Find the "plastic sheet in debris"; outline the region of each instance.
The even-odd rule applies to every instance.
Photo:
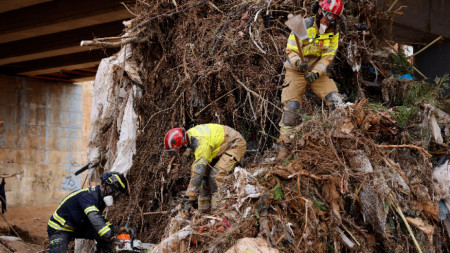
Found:
[[[180,252],[180,246],[181,241],[189,237],[192,232],[192,229],[190,225],[188,225],[177,232],[177,233],[173,234],[154,247],[147,250],[146,252],[149,253],[161,253],[176,252]]]
[[[136,152],[136,144],[137,122],[137,116],[134,110],[134,103],[133,94],[136,90],[136,87],[133,87],[133,92],[130,92],[122,121],[120,132],[120,137],[117,143],[117,154],[116,159],[110,171],[115,171],[127,174],[133,163],[133,157]]]
[[[253,182],[257,182],[256,178],[253,177],[248,171],[243,168],[239,167],[236,167],[234,171],[234,176],[236,180],[236,182],[234,185],[234,190],[236,191],[238,200],[237,199],[237,204],[235,204],[236,210],[239,211],[239,209],[247,198],[259,198],[261,195],[262,190],[259,190],[257,186],[253,184],[250,183]]]
[[[111,102],[111,95],[119,81],[117,79],[121,77],[125,72],[130,79],[136,83],[142,83],[138,74],[138,68],[132,56],[132,51],[128,44],[127,46],[122,47],[118,54],[102,60],[99,66],[94,83],[92,103],[91,118],[92,126],[87,153],[88,161],[91,162],[98,158],[99,154],[99,150],[95,143],[101,133],[100,129],[105,122],[111,117],[115,109],[115,103]],[[134,97],[137,92],[135,85],[132,92],[128,92],[128,99],[122,122],[116,125],[121,126],[120,133],[120,138],[117,144],[117,156],[111,170],[126,173],[132,165],[132,157],[136,151],[135,147],[137,127],[137,117],[134,111]]]
[[[442,200],[446,205],[449,210],[450,208],[450,168],[449,159],[445,159],[443,163],[435,167],[432,176],[433,174],[433,183],[435,192],[438,198]]]
[[[226,253],[244,253],[242,252],[249,253],[275,253],[280,252],[276,249],[268,246],[267,242],[264,239],[260,238],[241,238],[243,239],[239,239],[235,245],[226,251]]]

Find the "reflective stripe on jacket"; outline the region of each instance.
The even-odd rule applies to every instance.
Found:
[[[311,71],[318,73],[321,75],[325,73],[328,66],[332,61],[338,48],[339,37],[339,33],[334,31],[330,26],[325,34],[319,34],[317,26],[315,22],[315,16],[304,20],[308,34],[308,38],[301,41],[303,54],[308,62]],[[295,68],[295,62],[300,59],[297,53],[299,51],[296,43],[294,34],[291,32],[287,42],[286,51],[288,58],[288,63],[285,67]]]
[[[105,207],[105,205],[101,196],[101,190],[99,185],[93,187],[81,189],[73,192],[66,196],[48,221],[48,226],[56,230],[61,230],[70,232],[74,232],[76,230],[81,230],[92,226],[88,216],[91,212],[98,213],[100,229],[97,231],[101,237],[110,231],[110,224],[104,220],[101,215]]]

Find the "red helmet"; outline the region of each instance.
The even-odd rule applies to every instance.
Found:
[[[343,12],[344,8],[342,1],[343,0],[320,0],[319,3],[319,5],[324,13],[324,15],[329,21],[333,23],[333,19],[332,15],[328,15],[331,13],[339,17],[340,18]]]
[[[187,142],[186,133],[184,129],[182,128],[173,128],[166,133],[164,140],[165,149],[168,150],[177,149],[188,143]]]

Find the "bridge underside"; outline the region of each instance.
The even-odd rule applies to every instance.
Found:
[[[116,52],[116,49],[103,50],[80,46],[80,40],[88,40],[98,37],[120,36],[124,27],[122,21],[133,17],[119,0],[14,0],[14,1],[0,1],[0,74],[29,76],[36,78],[69,82],[80,81],[94,78],[97,67],[101,59]]]
[[[400,0],[394,5],[393,10],[399,9],[402,5],[407,7],[400,10],[405,15],[397,15],[394,20],[393,34],[393,38],[396,42],[404,44],[413,45],[416,52],[440,36],[444,38],[428,48],[414,58],[414,63],[421,72],[429,78],[433,78],[437,76],[441,76],[449,72],[450,46],[450,1],[444,0]],[[389,7],[395,0],[389,0]]]
[[[28,76],[36,78],[69,82],[93,79],[98,65],[101,59],[115,53],[118,49],[109,49],[105,50],[79,46],[80,41],[89,39],[116,36],[122,35],[123,27],[122,21],[131,18],[132,14],[122,4],[123,0],[16,0],[12,1],[0,1],[0,74]],[[441,75],[449,70],[447,62],[450,57],[450,1],[444,0],[377,0],[380,7],[386,10],[394,3],[392,10],[396,10],[402,6],[407,6],[400,10],[405,15],[397,15],[394,20],[393,39],[397,42],[404,44],[414,45],[416,51],[439,36],[445,38],[423,52],[415,60],[415,64],[428,76]],[[130,7],[136,2],[130,1]]]

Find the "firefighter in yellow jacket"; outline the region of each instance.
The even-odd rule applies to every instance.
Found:
[[[301,99],[308,85],[327,105],[334,106],[341,104],[342,100],[334,81],[327,76],[326,71],[327,67],[332,61],[337,51],[339,39],[339,33],[336,28],[336,24],[343,12],[343,4],[341,0],[321,0],[315,3],[313,11],[317,16],[305,19],[305,23],[308,34],[308,38],[301,40],[302,50],[305,60],[303,63],[298,54],[299,50],[293,33],[290,34],[286,48],[287,58],[285,63],[286,71],[281,98],[281,101],[284,106],[282,117],[280,124],[280,136],[279,141],[282,149],[280,152],[282,160],[286,147],[290,142],[290,137],[293,132],[293,128],[301,123],[302,119],[301,110]]]
[[[164,139],[165,149],[183,151],[189,148],[192,150],[195,160],[192,166],[190,182],[186,193],[191,203],[198,199],[198,206],[199,210],[217,209],[218,188],[222,185],[224,179],[243,158],[246,151],[246,142],[242,135],[231,127],[217,124],[202,124],[194,127],[186,131],[182,128],[175,128],[168,131]],[[205,187],[210,189],[204,190],[202,185],[202,180]]]

